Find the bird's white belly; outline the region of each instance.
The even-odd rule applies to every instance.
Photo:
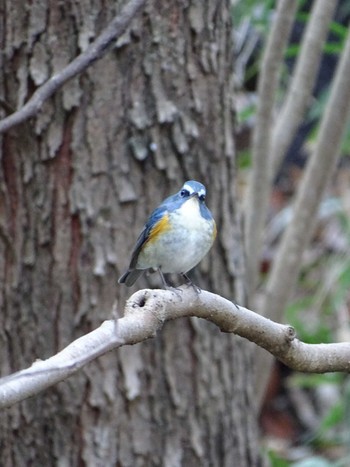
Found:
[[[155,268],[153,269],[161,268],[163,273],[185,273],[195,267],[207,253],[211,247],[214,240],[214,236],[215,224],[213,220],[208,221],[201,216],[198,203],[195,199],[191,199],[178,210],[170,215],[171,228],[158,236],[156,240],[145,245],[142,251],[139,255],[137,263],[137,268],[142,269]]]

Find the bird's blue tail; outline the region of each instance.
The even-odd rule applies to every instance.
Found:
[[[134,270],[130,270],[126,271],[119,279],[118,282],[120,284],[124,284],[128,287],[131,287],[136,281],[144,272],[144,270],[132,269]]]

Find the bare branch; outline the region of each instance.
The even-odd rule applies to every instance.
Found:
[[[333,81],[331,93],[321,124],[315,149],[311,156],[299,187],[293,210],[294,214],[293,219],[283,237],[274,262],[272,270],[267,283],[265,298],[261,308],[261,313],[278,322],[282,319],[284,309],[293,291],[300,270],[302,256],[311,236],[316,219],[318,209],[324,192],[331,178],[334,168],[339,157],[342,138],[349,117],[350,107],[350,56],[350,32]],[[260,393],[256,397],[261,400],[267,383],[270,357],[267,353],[258,352],[256,358],[258,373],[257,378]]]
[[[304,36],[300,54],[295,69],[286,100],[276,120],[276,126],[273,132],[271,150],[272,162],[271,166],[270,181],[274,178],[283,157],[292,141],[298,127],[302,121],[306,110],[309,105],[313,89],[322,55],[324,43],[326,39],[329,29],[329,25],[333,15],[337,2],[331,2],[328,0],[317,0],[314,4]]]
[[[103,56],[103,55],[112,42],[118,38],[125,32],[131,21],[146,3],[146,0],[130,0],[123,8],[119,14],[115,17],[94,42],[90,44],[88,48],[59,72],[54,75],[41,86],[38,88],[30,99],[22,108],[0,121],[0,133],[6,132],[11,128],[34,116],[41,110],[43,103],[69,80],[80,73],[87,69],[90,65]]]
[[[268,281],[265,304],[263,307],[262,314],[268,313],[269,317],[278,321],[291,294],[300,268],[302,254],[311,236],[320,203],[324,192],[331,178],[335,166],[339,158],[342,137],[348,121],[350,109],[350,58],[350,32],[349,34],[336,73],[328,103],[319,130],[316,146],[305,170],[296,198],[294,208],[294,216],[283,238]]]
[[[265,225],[269,193],[269,176],[270,142],[271,138],[274,102],[278,81],[280,66],[293,22],[297,4],[297,0],[282,0],[278,3],[276,15],[262,61],[262,66],[259,74],[257,115],[253,138],[252,159],[252,167],[247,196],[246,219],[246,240],[248,283],[250,287],[248,295],[253,296],[256,286],[259,260],[261,251],[262,237]]]
[[[141,290],[134,294],[126,304],[124,317],[117,320],[107,320],[97,329],[78,339],[54,356],[44,361],[36,361],[31,367],[0,380],[0,407],[5,408],[36,394],[56,383],[72,375],[88,362],[109,351],[124,345],[136,344],[154,336],[165,321],[188,316],[194,316],[208,320],[217,325],[222,332],[234,333],[252,341],[270,352],[286,364],[297,370],[320,373],[330,371],[350,371],[350,343],[328,344],[305,344],[296,339],[294,329],[289,326],[276,323],[242,307],[238,307],[231,302],[219,296],[206,291],[198,294],[191,288],[183,288],[181,294],[162,290]]]

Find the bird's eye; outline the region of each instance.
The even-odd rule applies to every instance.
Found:
[[[185,197],[189,196],[189,191],[185,189],[182,189],[180,193],[181,197]]]
[[[202,202],[206,201],[205,200],[205,196],[206,195],[202,194],[199,196],[199,200]]]

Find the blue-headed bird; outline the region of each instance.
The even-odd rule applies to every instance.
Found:
[[[163,274],[172,273],[181,274],[198,292],[198,289],[187,276],[187,272],[195,267],[209,251],[216,237],[216,225],[211,213],[205,204],[206,190],[205,185],[193,180],[186,181],[179,192],[167,198],[153,211],[138,238],[131,257],[129,268],[120,278],[118,282],[130,287],[147,270],[154,271],[158,270],[164,286],[168,287]]]

